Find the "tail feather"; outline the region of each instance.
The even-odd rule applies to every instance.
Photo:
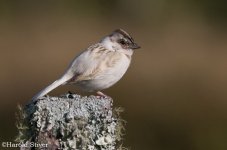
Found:
[[[45,88],[35,95],[32,99],[32,101],[35,101],[48,93],[59,86],[63,84],[71,78],[70,76],[64,76],[59,79],[55,81],[51,84]]]

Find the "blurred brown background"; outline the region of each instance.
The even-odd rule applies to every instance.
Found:
[[[227,150],[227,144],[227,25],[227,3],[223,0],[212,1],[208,0],[179,0],[142,0],[138,1],[134,0],[94,0],[49,1],[1,0],[0,5],[0,64],[1,68],[0,79],[1,90],[0,113],[0,141],[12,141],[16,134],[15,121],[15,114],[17,103],[24,104],[37,92],[60,76],[74,56],[91,44],[97,41],[117,28],[122,28],[130,33],[137,43],[141,45],[142,49],[135,51],[132,64],[123,79],[114,86],[104,92],[114,98],[115,106],[121,106],[125,108],[123,116],[127,122],[124,146],[128,147],[134,150]],[[73,87],[65,86],[57,89],[49,94],[58,95],[70,91],[78,91]]]

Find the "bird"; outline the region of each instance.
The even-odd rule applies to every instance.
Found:
[[[51,91],[58,87],[62,85],[70,84],[75,85],[82,90],[88,92],[96,92],[100,96],[107,96],[101,91],[110,87],[120,80],[123,76],[127,70],[130,65],[133,53],[135,49],[141,48],[127,32],[122,29],[115,29],[112,33],[105,36],[98,42],[90,46],[75,57],[61,77],[52,83],[35,95],[32,99],[32,101],[36,101],[47,94]]]

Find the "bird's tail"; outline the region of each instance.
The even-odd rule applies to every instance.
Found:
[[[35,101],[48,93],[59,86],[63,84],[71,78],[70,76],[62,76],[61,78],[55,81],[51,84],[45,88],[35,95],[32,99],[32,101]]]

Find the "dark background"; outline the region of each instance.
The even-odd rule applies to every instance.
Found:
[[[0,83],[1,87],[0,112],[0,141],[12,141],[17,133],[15,125],[15,114],[17,104],[25,104],[36,93],[61,75],[71,60],[81,51],[97,41],[117,28],[122,28],[131,34],[137,43],[141,45],[142,49],[136,51],[133,57],[133,61],[128,71],[121,81],[114,86],[104,92],[114,98],[114,106],[121,106],[125,108],[123,117],[127,122],[124,146],[136,150],[227,150],[227,144],[227,26],[227,3],[223,0],[212,1],[208,0],[171,0],[142,0],[138,1],[134,0],[93,0],[49,1],[1,0],[0,5]],[[63,86],[53,91],[49,95],[58,95],[70,91],[78,91],[75,87]]]

